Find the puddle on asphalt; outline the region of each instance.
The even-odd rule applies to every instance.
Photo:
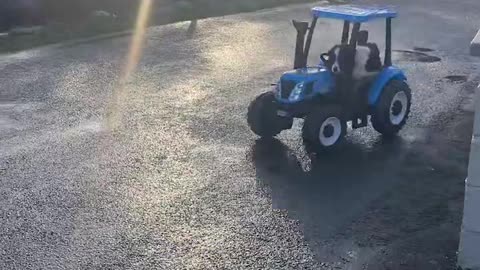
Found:
[[[463,83],[467,81],[467,76],[463,75],[451,75],[443,77],[449,81],[449,82],[454,83]]]
[[[412,61],[426,63],[430,63],[437,62],[441,61],[441,58],[424,53],[419,51],[401,50],[394,50],[393,52],[394,58],[395,56],[397,60],[404,61]]]
[[[433,52],[434,50],[429,48],[421,47],[414,47],[413,49],[414,51],[423,52]]]

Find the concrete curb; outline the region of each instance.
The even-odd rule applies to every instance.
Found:
[[[84,38],[75,39],[56,44],[52,44],[51,47],[68,47],[81,44],[91,43],[104,40],[110,39],[127,36],[133,34],[133,30],[129,30],[125,31],[111,33],[98,35],[90,37]]]
[[[74,39],[56,43],[41,45],[40,46],[17,51],[15,52],[0,52],[0,55],[7,54],[14,54],[19,53],[25,51],[35,50],[43,48],[56,48],[69,47],[81,44],[93,43],[99,41],[132,35],[134,31],[132,30],[127,30],[118,32],[96,35],[91,37]],[[324,5],[330,3],[343,3],[349,0],[315,0],[311,1],[307,1],[303,3],[298,3],[282,4],[278,6],[269,7],[262,9],[254,10],[243,12],[233,13],[229,13],[222,15],[205,17],[194,19],[189,20],[171,21],[164,23],[148,26],[153,27],[166,25],[188,21],[196,21],[205,19],[210,18],[227,16],[245,13],[255,12],[259,12],[263,10],[269,10],[283,7],[293,5],[311,5],[312,3],[316,3],[320,5]],[[4,34],[0,33],[0,38],[8,37],[8,34]],[[479,45],[478,52],[480,57],[480,33],[479,36]]]
[[[475,111],[473,132],[469,162],[468,174],[465,187],[464,215],[462,224],[458,254],[458,266],[462,269],[480,270],[480,216],[478,213],[478,206],[480,199],[480,171],[479,169],[480,157],[480,87],[476,89],[475,98]],[[477,48],[480,50],[480,43],[476,43]],[[476,38],[480,39],[480,34],[477,34]]]
[[[21,54],[26,51],[34,51],[46,49],[52,49],[61,48],[72,47],[76,45],[92,43],[99,41],[127,36],[133,34],[133,30],[129,30],[125,31],[103,34],[84,38],[72,39],[57,43],[46,44],[31,48],[12,52],[0,52],[0,56],[11,55],[16,55]],[[0,34],[0,40],[2,37]],[[8,38],[8,35],[4,36]]]
[[[480,56],[480,30],[479,30],[476,35],[472,41],[470,45],[470,54],[473,56]]]

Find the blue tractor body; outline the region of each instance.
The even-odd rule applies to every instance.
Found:
[[[337,90],[334,76],[322,61],[316,66],[307,66],[307,60],[313,34],[317,19],[322,18],[344,20],[344,27],[342,37],[342,43],[345,44],[349,42],[349,35],[351,31],[350,43],[353,47],[359,42],[360,30],[360,24],[366,22],[377,19],[387,19],[385,58],[385,64],[384,68],[373,81],[368,84],[368,106],[374,106],[380,96],[385,85],[393,79],[405,81],[407,76],[398,68],[391,65],[391,19],[396,17],[397,13],[391,8],[385,7],[363,7],[352,5],[341,5],[339,6],[328,6],[316,7],[312,9],[313,20],[311,24],[293,21],[297,31],[297,42],[294,69],[283,74],[280,79],[275,90],[276,92],[275,96],[278,103],[282,105],[282,115],[289,115],[295,117],[302,117],[302,114],[308,113],[308,109],[302,108],[301,110],[294,108],[295,104],[304,107],[306,103],[313,104],[312,100],[322,101],[324,99],[332,100],[335,95]],[[352,23],[353,29],[349,30]],[[356,127],[365,125],[353,125]]]
[[[403,71],[395,66],[390,66],[383,69],[382,71],[376,78],[369,89],[368,94],[368,105],[375,106],[383,90],[388,83],[392,80],[406,81],[407,79]]]
[[[319,66],[317,67],[313,67],[301,68],[284,73],[276,87],[276,97],[279,103],[286,104],[293,104],[312,99],[320,95],[327,95],[333,91],[334,91],[334,80],[331,72],[323,66]]]
[[[281,104],[292,105],[312,100],[321,96],[330,97],[335,93],[335,81],[332,72],[322,65],[314,67],[301,68],[283,73],[275,89],[277,101]],[[394,66],[390,66],[384,68],[376,77],[374,81],[370,85],[368,91],[368,106],[375,106],[384,88],[392,79],[406,81],[407,79],[402,70]]]
[[[394,9],[390,7],[378,6],[372,6],[368,7],[351,5],[339,5],[337,6],[328,6],[314,7],[312,10],[312,14],[314,18],[322,18],[335,19],[352,22],[353,23],[362,23],[370,21],[376,19],[384,19],[393,18],[397,17],[397,13]]]
[[[339,143],[346,132],[346,122],[352,121],[352,128],[366,127],[369,115],[374,129],[386,136],[394,135],[404,126],[409,115],[411,103],[411,90],[406,82],[407,78],[401,69],[392,65],[391,32],[392,19],[398,15],[391,7],[363,7],[352,5],[314,7],[312,11],[312,23],[293,21],[297,34],[293,70],[284,73],[276,85],[274,90],[260,95],[250,104],[248,112],[248,123],[253,132],[262,137],[268,137],[275,136],[283,130],[291,128],[294,118],[305,118],[302,133],[305,142],[309,142],[323,149],[330,149]],[[368,31],[360,30],[361,24],[376,19],[386,19],[385,38],[385,50],[383,67],[380,72],[373,77],[366,80],[355,81],[352,74],[334,75],[325,63],[329,60],[322,54],[320,63],[314,66],[307,65],[307,61],[315,27],[319,18],[343,20],[343,29],[341,37],[341,44],[355,51],[357,45],[366,45],[368,41]]]

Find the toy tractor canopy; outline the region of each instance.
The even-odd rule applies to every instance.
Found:
[[[397,12],[390,8],[382,7],[364,7],[352,5],[340,5],[336,6],[331,6],[313,7],[312,12],[313,18],[310,27],[307,22],[292,21],[297,31],[297,35],[294,66],[295,69],[307,67],[307,61],[310,48],[314,31],[318,18],[323,18],[343,20],[344,24],[341,39],[342,44],[349,44],[355,47],[359,41],[368,39],[368,33],[360,31],[361,23],[367,22],[376,19],[386,19],[385,61],[384,66],[392,66],[391,53],[391,20],[397,16]],[[352,30],[350,35],[350,25],[353,24]],[[307,35],[307,39],[305,43],[305,35]]]

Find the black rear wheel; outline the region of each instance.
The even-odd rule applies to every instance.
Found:
[[[391,80],[385,87],[376,107],[375,108],[371,118],[372,125],[376,131],[386,136],[392,136],[398,133],[406,123],[409,116],[411,105],[411,91],[408,85],[405,81],[397,80]]]

